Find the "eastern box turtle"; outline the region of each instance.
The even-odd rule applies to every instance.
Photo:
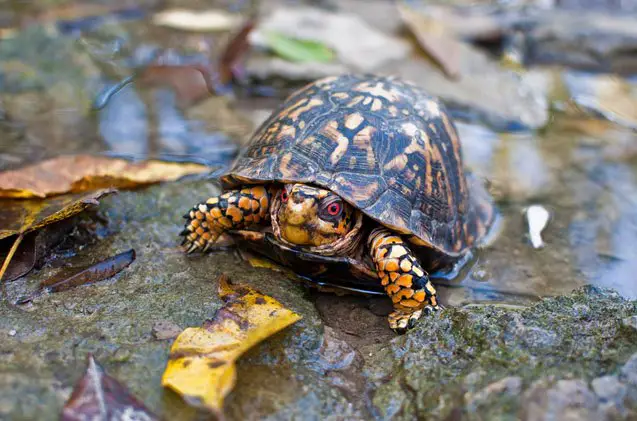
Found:
[[[411,83],[390,77],[343,75],[319,80],[293,93],[259,128],[229,171],[220,177],[224,193],[197,205],[188,212],[183,244],[187,252],[208,250],[223,232],[229,233],[242,244],[283,264],[310,280],[362,291],[383,291],[392,299],[394,310],[389,317],[390,327],[399,333],[409,329],[425,310],[437,310],[439,306],[428,272],[456,266],[478,245],[485,240],[498,215],[493,203],[483,186],[469,174],[465,175],[460,142],[453,122],[442,104]]]

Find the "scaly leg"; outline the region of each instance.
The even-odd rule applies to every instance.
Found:
[[[371,232],[368,240],[371,256],[375,264],[381,283],[384,287],[387,294],[392,299],[395,310],[388,317],[390,327],[398,333],[402,333],[411,328],[421,316],[424,310],[438,310],[436,291],[430,281],[427,273],[423,269],[406,244],[399,236],[384,228],[377,228]]]
[[[229,190],[219,196],[213,197],[202,203],[197,204],[184,216],[187,220],[185,228],[181,233],[184,237],[182,244],[188,253],[201,249],[205,252],[217,239],[224,231],[244,228],[264,222],[269,218],[269,208],[274,190],[271,186],[258,185],[244,188],[240,190]]]

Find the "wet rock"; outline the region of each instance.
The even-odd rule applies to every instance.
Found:
[[[581,10],[576,13],[566,10],[551,10],[535,15],[532,19],[532,28],[527,35],[528,50],[527,61],[531,63],[553,64],[557,63],[586,70],[605,71],[623,74],[631,74],[637,71],[637,60],[633,53],[637,45],[637,28],[633,16],[626,15],[601,13],[597,11]]]
[[[558,419],[563,420],[600,420],[600,415],[597,409],[597,397],[583,380],[559,380],[555,382],[551,379],[545,378],[534,383],[524,394],[522,408],[522,419],[529,421],[538,421]]]
[[[630,129],[637,130],[637,84],[626,81],[614,75],[592,75],[580,72],[565,72],[563,77],[565,85],[573,102],[577,104],[583,111],[601,117]]]
[[[533,420],[550,419],[600,419],[603,408],[598,405],[598,398],[584,380],[568,379],[574,373],[598,376],[611,372],[629,358],[632,346],[628,344],[637,339],[637,335],[621,328],[621,319],[635,313],[634,303],[623,300],[611,291],[585,286],[567,296],[547,299],[525,310],[510,310],[487,306],[465,310],[449,308],[440,314],[423,319],[414,331],[392,340],[390,345],[366,359],[365,369],[375,389],[371,402],[384,414],[392,404],[391,414],[401,413],[400,419],[446,419],[459,410],[471,413],[481,419],[501,419],[525,414],[523,419]],[[524,393],[516,393],[524,384],[531,385]],[[572,310],[582,306],[589,308],[585,313]],[[630,373],[630,362],[623,370]]]

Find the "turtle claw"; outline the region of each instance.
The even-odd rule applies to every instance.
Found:
[[[190,254],[199,248],[199,246],[195,241],[186,251],[187,254]]]
[[[428,305],[423,308],[415,311],[397,309],[388,316],[389,327],[395,332],[399,334],[403,334],[414,327],[423,314],[429,315],[443,308],[439,305],[434,306]]]
[[[399,334],[403,334],[415,326],[416,323],[421,316],[423,312],[422,308],[421,310],[412,311],[400,310],[395,310],[388,316],[388,320],[390,328]]]

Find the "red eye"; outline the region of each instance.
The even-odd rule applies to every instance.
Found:
[[[281,198],[282,202],[287,202],[288,198],[288,194],[286,190],[283,190],[281,194]]]
[[[335,216],[339,214],[341,210],[341,204],[339,203],[332,203],[327,207],[327,211],[329,215]]]

